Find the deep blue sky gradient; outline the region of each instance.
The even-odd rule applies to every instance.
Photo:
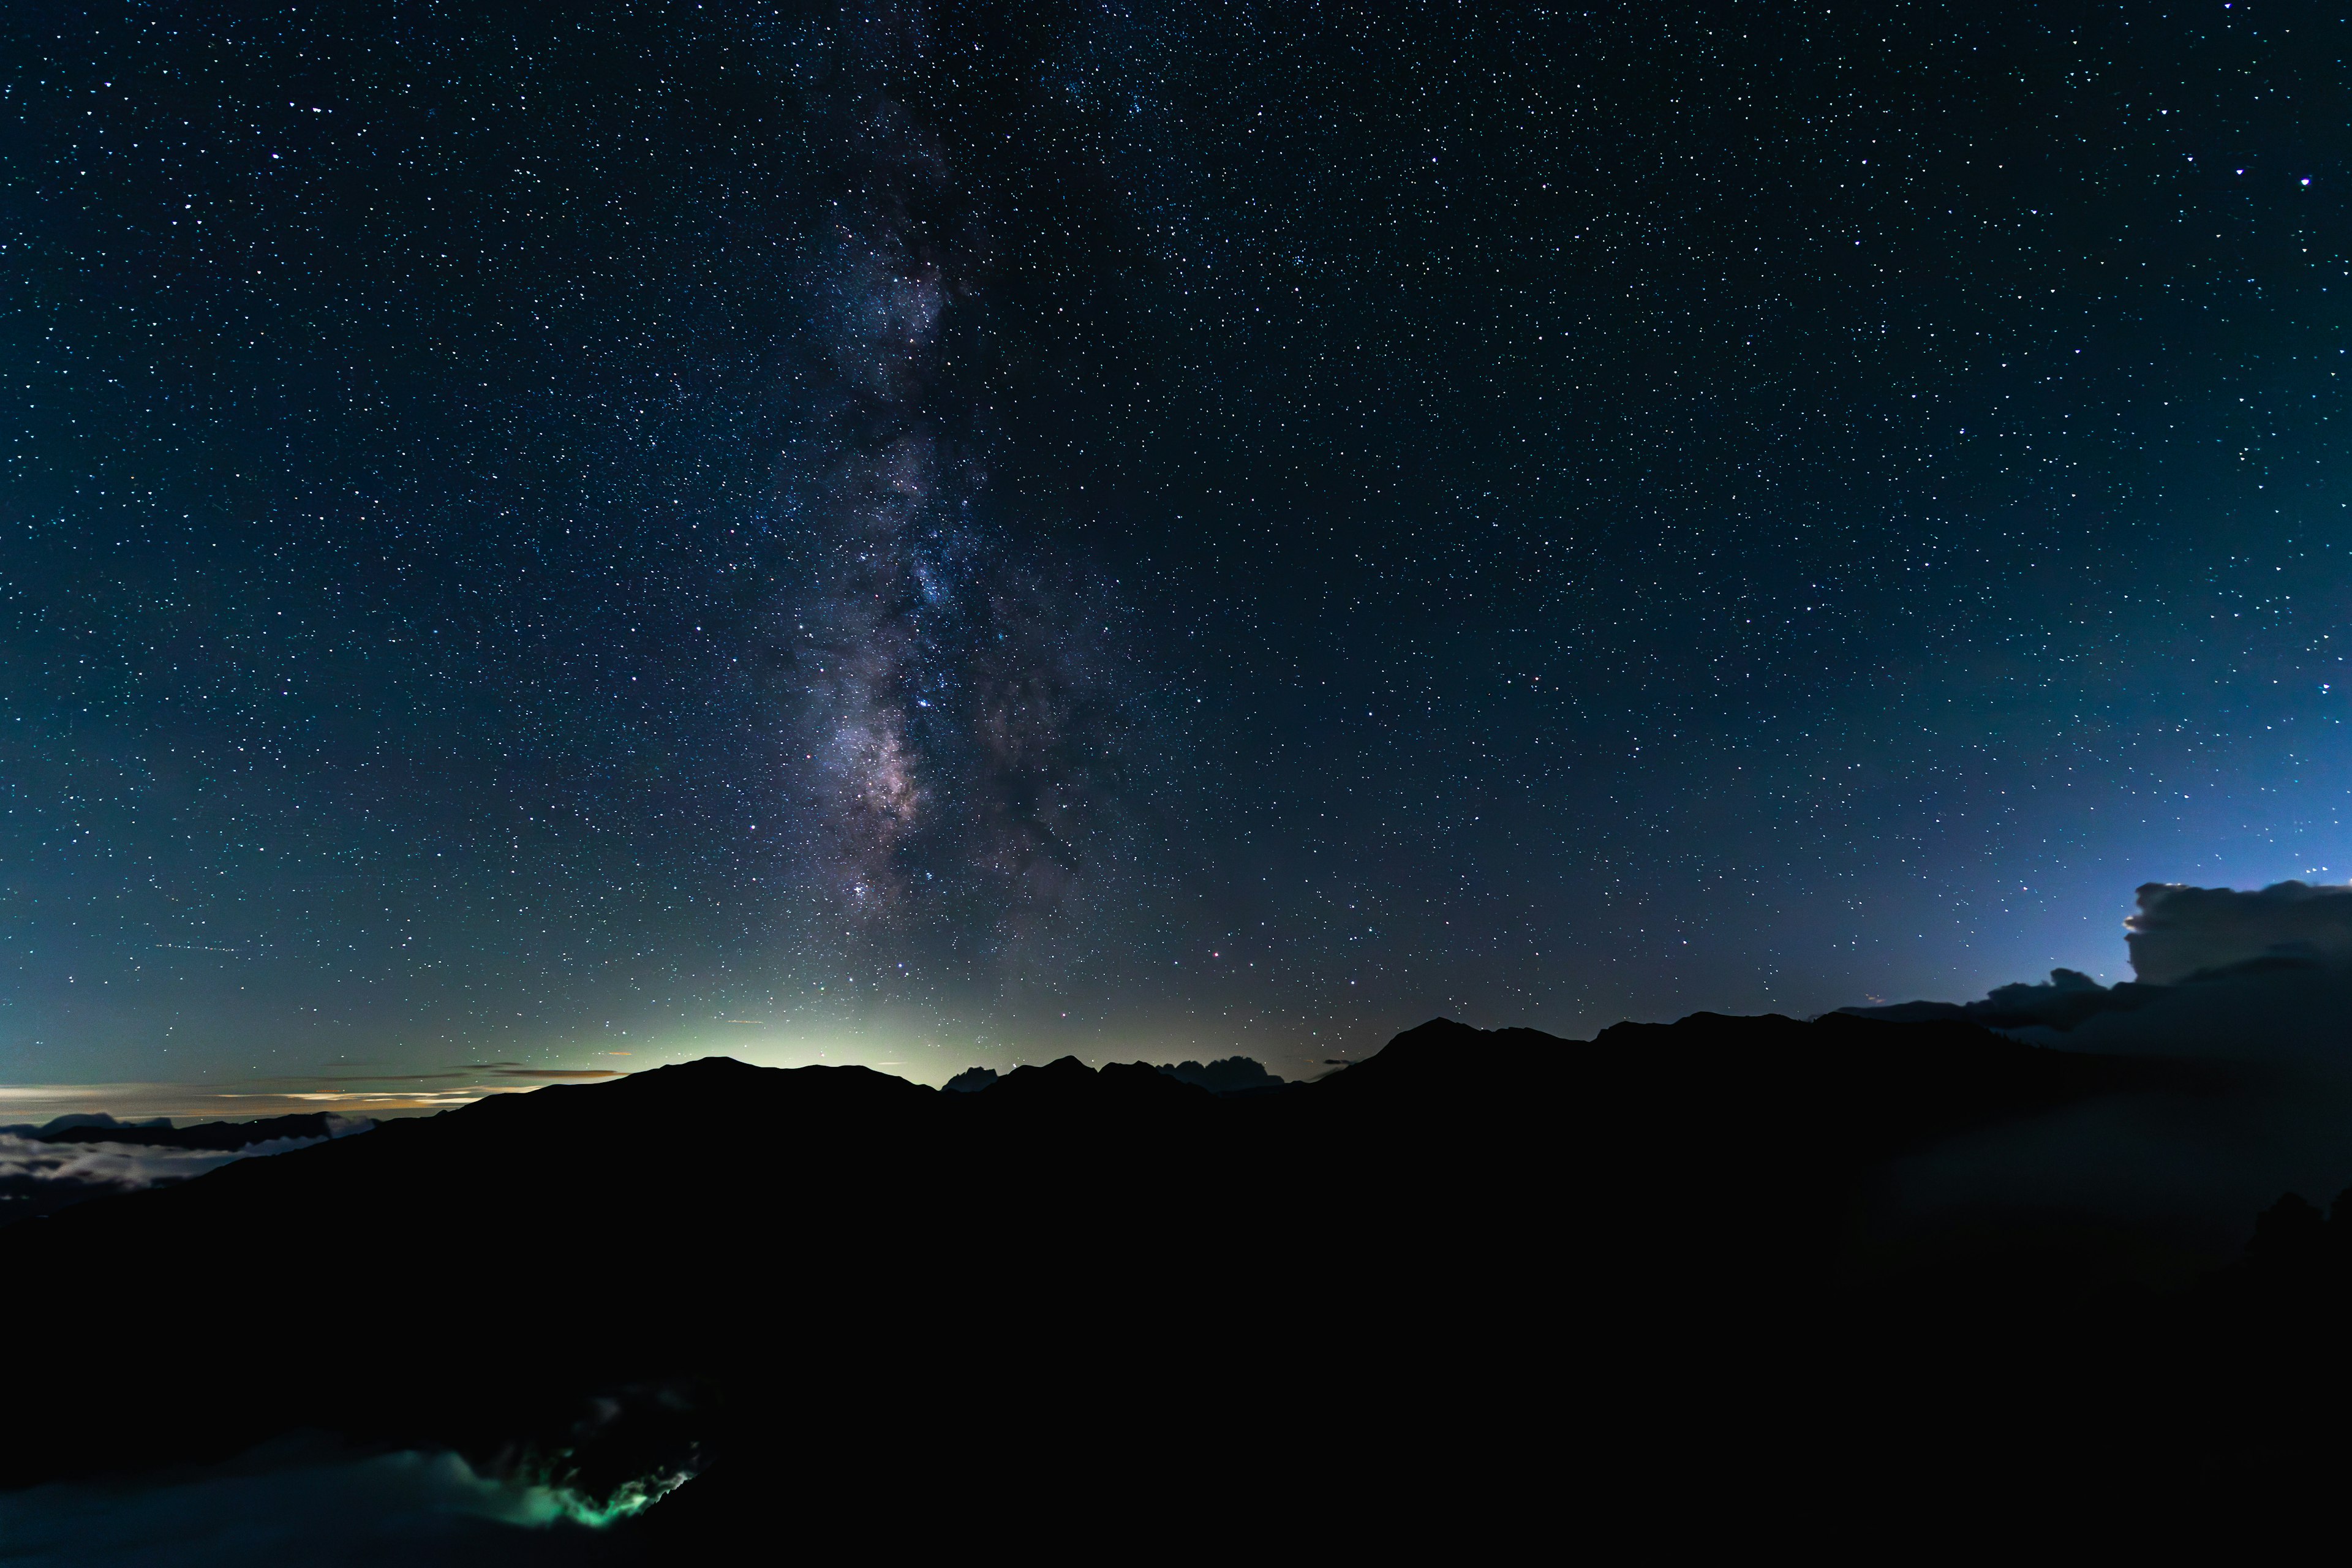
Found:
[[[861,443],[824,346],[850,166],[836,105],[862,44],[831,10],[782,7],[18,7],[0,58],[0,1080],[80,1082],[424,1072],[494,1060],[584,1067],[725,1049],[760,1060],[868,1059],[933,1080],[973,1061],[1252,1054],[1288,1074],[1436,1013],[1582,1034],[1616,1019],[1967,994],[2062,963],[2115,979],[2135,885],[2348,879],[2346,616],[2352,575],[2345,20],[2322,6],[2213,5],[1349,8],[1274,5],[935,8],[920,52],[859,66],[945,157],[933,204],[962,289],[941,315],[926,416],[959,442],[954,499],[1044,651],[1084,661],[1096,705],[1057,732],[1097,815],[1048,891],[1013,910],[954,845],[899,855],[931,905],[879,921],[841,909],[817,808],[793,780],[773,627],[831,579],[801,501],[808,474]],[[945,779],[960,739],[942,717],[920,756]],[[958,809],[1025,811],[966,781]]]

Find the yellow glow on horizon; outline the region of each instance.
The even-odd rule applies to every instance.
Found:
[[[1114,1062],[1212,1060],[1233,1055],[1251,1056],[1286,1078],[1300,1074],[1295,1050],[1206,1029],[1194,1019],[1129,1023],[1115,1031],[1045,1019],[953,1018],[913,1009],[888,1009],[865,1017],[796,1021],[721,1017],[672,1030],[642,1028],[630,1052],[603,1048],[609,1036],[550,1040],[529,1053],[570,1065],[525,1068],[511,1062],[451,1067],[425,1062],[374,1077],[338,1064],[310,1074],[283,1074],[236,1081],[0,1084],[0,1124],[40,1123],[64,1113],[102,1111],[126,1121],[165,1116],[176,1122],[255,1119],[329,1110],[370,1117],[430,1115],[491,1097],[550,1087],[536,1076],[579,1084],[616,1081],[625,1076],[720,1056],[764,1068],[857,1067],[936,1088],[969,1068],[984,1067],[1003,1072],[1073,1055],[1092,1068]],[[627,1068],[588,1068],[586,1062],[630,1058]]]

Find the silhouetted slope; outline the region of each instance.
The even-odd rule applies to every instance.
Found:
[[[694,1409],[708,1450],[737,1478],[656,1508],[645,1533],[736,1529],[719,1499],[757,1495],[745,1473],[830,1474],[866,1444],[967,1453],[1117,1451],[1139,1465],[1212,1441],[1270,1454],[1450,1447],[1507,1485],[1547,1458],[1511,1434],[1574,1382],[1587,1400],[1630,1399],[1629,1444],[1696,1384],[1733,1388],[1727,1368],[1811,1315],[1874,1163],[1956,1128],[2132,1085],[2161,1067],[2023,1047],[1968,1025],[1699,1016],[1671,1026],[1619,1026],[1590,1044],[1433,1021],[1342,1072],[1274,1094],[1221,1097],[1139,1064],[1092,1071],[1073,1058],[1013,1070],[980,1092],[943,1094],[854,1067],[768,1070],[721,1058],[505,1097],[69,1213],[0,1235],[0,1267],[13,1282],[179,1281],[180,1292],[89,1290],[72,1313],[25,1317],[41,1290],[16,1289],[17,1398],[44,1419],[0,1429],[0,1478],[9,1481],[231,1451],[296,1425],[512,1458],[520,1440],[620,1474],[627,1447],[572,1431],[591,1394],[616,1408]],[[118,1419],[160,1388],[202,1420]],[[1684,1342],[1711,1348],[1663,1367],[1641,1358]],[[1230,1324],[1265,1349],[1237,1356]]]
[[[247,1122],[205,1122],[181,1128],[146,1125],[77,1126],[40,1135],[41,1142],[56,1144],[108,1143],[144,1147],[163,1147],[195,1150],[233,1151],[282,1139],[326,1138],[352,1127],[352,1120],[327,1113],[291,1114]]]
[[[39,1124],[12,1124],[0,1127],[0,1134],[38,1139],[46,1139],[64,1131],[79,1128],[114,1129],[150,1128],[168,1129],[172,1124],[169,1118],[154,1118],[136,1122],[120,1121],[106,1112],[66,1114]]]

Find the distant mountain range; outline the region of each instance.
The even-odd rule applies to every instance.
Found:
[[[121,1121],[104,1112],[64,1114],[43,1124],[19,1124],[0,1126],[0,1136],[14,1136],[30,1139],[49,1139],[68,1131],[88,1130],[100,1131],[131,1130],[170,1129],[173,1124],[169,1118],[160,1117],[136,1122]]]
[[[1268,1071],[1256,1060],[1237,1056],[1205,1064],[1192,1060],[1158,1066],[1157,1072],[1220,1095],[1285,1088],[1285,1080]],[[955,1074],[943,1088],[952,1092],[977,1092],[996,1083],[1001,1076],[995,1068],[974,1067]]]
[[[2221,1297],[2156,1298],[2082,1247],[2011,1216],[1925,1250],[1885,1252],[1859,1226],[1890,1161],[2068,1107],[2230,1092],[2206,1067],[2026,1047],[1970,1023],[1696,1016],[1672,1026],[1618,1025],[1590,1043],[1435,1020],[1322,1080],[1280,1086],[1254,1063],[1024,1067],[954,1093],[853,1068],[756,1068],[724,1058],[484,1101],[0,1230],[0,1268],[15,1286],[13,1395],[41,1419],[0,1426],[0,1484],[216,1461],[296,1429],[372,1448],[455,1448],[485,1473],[528,1474],[605,1507],[676,1487],[606,1542],[653,1562],[729,1561],[781,1528],[778,1510],[841,1510],[851,1499],[1013,1497],[1046,1467],[1112,1495],[1131,1477],[1209,1462],[1276,1476],[1288,1465],[1356,1506],[1374,1506],[1373,1472],[1540,1494],[1560,1458],[1560,1423],[1610,1434],[1601,1472],[1666,1462],[1702,1429],[1756,1481],[1795,1459],[1861,1467],[1976,1444],[1997,1418],[2021,1454],[2053,1434],[2033,1416],[2055,1389],[2096,1388],[2100,1442],[2207,1441],[2194,1423],[2253,1397],[2229,1382]],[[2129,1389],[2131,1369],[2159,1338],[2169,1345],[2161,1408]],[[1481,1552],[1482,1515],[1461,1523],[1465,1550]]]
[[[62,1118],[37,1129],[0,1129],[0,1133],[15,1132],[36,1141],[55,1144],[106,1143],[137,1147],[219,1151],[232,1151],[284,1139],[324,1139],[367,1128],[372,1122],[329,1113],[292,1114],[242,1122],[215,1121],[174,1128],[168,1119],[125,1124],[102,1114]]]
[[[1237,1056],[1204,1064],[1188,1059],[1179,1064],[1160,1066],[1159,1072],[1218,1094],[1232,1094],[1285,1088],[1285,1080],[1268,1071],[1255,1060]]]

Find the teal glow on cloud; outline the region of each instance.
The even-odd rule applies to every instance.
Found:
[[[689,1470],[669,1470],[628,1480],[600,1496],[543,1474],[509,1479],[482,1475],[456,1453],[407,1450],[352,1459],[261,1454],[194,1474],[181,1471],[146,1484],[51,1485],[0,1495],[0,1552],[11,1568],[246,1568],[263,1562],[278,1568],[319,1568],[354,1562],[405,1561],[446,1565],[504,1561],[515,1530],[572,1533],[586,1549],[591,1533],[642,1512],[691,1479]],[[550,1541],[536,1561],[563,1562],[559,1542]]]

